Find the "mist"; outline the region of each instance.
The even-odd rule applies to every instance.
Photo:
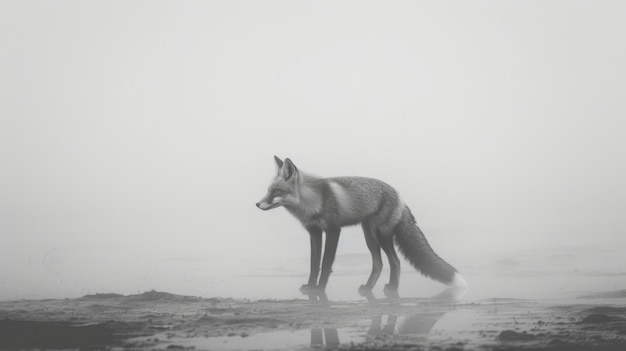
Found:
[[[321,176],[359,175],[382,179],[400,192],[435,251],[465,274],[477,296],[516,295],[514,277],[533,275],[538,295],[552,296],[549,288],[557,275],[560,288],[573,291],[625,288],[626,131],[626,88],[625,3],[618,1],[528,1],[430,2],[156,1],[4,1],[0,5],[0,299],[74,297],[101,292],[131,293],[154,290],[209,297],[284,298],[296,296],[308,273],[309,240],[305,229],[283,209],[262,212],[253,205],[263,196],[274,173],[273,155],[291,158],[301,171]],[[359,227],[343,229],[329,296],[357,298],[356,289],[367,277],[371,262]],[[433,293],[442,286],[423,278],[403,262],[402,290],[408,295]],[[386,279],[387,265],[378,287]]]

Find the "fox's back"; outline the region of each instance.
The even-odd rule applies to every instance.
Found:
[[[341,225],[350,225],[359,223],[369,219],[370,220],[382,221],[391,216],[396,212],[402,203],[396,190],[388,184],[378,179],[363,177],[334,177],[330,178],[325,178],[336,200],[336,204],[340,222]]]

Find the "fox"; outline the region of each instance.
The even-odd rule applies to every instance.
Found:
[[[364,177],[350,176],[324,178],[311,175],[300,171],[289,158],[282,160],[274,155],[276,171],[266,193],[256,205],[260,209],[266,211],[280,207],[284,208],[300,221],[310,236],[310,270],[308,282],[301,287],[301,291],[325,291],[335,258],[340,232],[343,227],[360,224],[372,259],[372,268],[367,282],[359,287],[358,291],[363,295],[370,293],[379,279],[383,266],[381,250],[386,254],[390,268],[389,283],[384,286],[384,294],[388,297],[398,296],[400,276],[400,260],[395,250],[394,242],[410,264],[425,276],[454,288],[465,288],[469,286],[455,268],[437,255],[418,226],[410,209],[401,199],[398,192],[393,187],[378,179]],[[326,237],[322,259],[322,238],[324,232]]]

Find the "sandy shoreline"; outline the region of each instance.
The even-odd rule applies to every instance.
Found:
[[[0,349],[99,349],[170,350],[174,349],[217,350],[241,350],[264,349],[279,350],[319,348],[333,349],[468,350],[546,349],[553,350],[626,350],[626,308],[624,291],[610,292],[586,297],[570,304],[512,299],[491,299],[466,303],[460,303],[443,299],[404,298],[398,299],[374,299],[370,301],[322,302],[303,299],[289,300],[238,300],[227,298],[199,298],[152,291],[137,295],[97,294],[75,299],[49,300],[24,300],[0,302]]]

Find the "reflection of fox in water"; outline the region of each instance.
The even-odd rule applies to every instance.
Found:
[[[288,157],[284,162],[275,156],[277,173],[266,194],[256,205],[263,211],[283,206],[302,223],[310,234],[311,250],[311,262],[309,281],[302,289],[315,289],[324,290],[327,284],[336,252],[339,235],[342,227],[361,223],[365,236],[366,243],[372,255],[373,267],[367,283],[360,288],[361,291],[370,291],[377,281],[382,270],[381,247],[387,255],[391,269],[390,282],[385,287],[385,294],[396,295],[399,283],[400,263],[394,247],[394,239],[400,250],[414,267],[426,276],[446,284],[456,286],[466,286],[465,282],[455,269],[435,253],[418,227],[410,210],[400,199],[396,190],[389,185],[377,179],[358,177],[346,177],[320,178],[301,173]],[[322,251],[322,232],[326,232],[326,241],[320,276],[320,263]]]

